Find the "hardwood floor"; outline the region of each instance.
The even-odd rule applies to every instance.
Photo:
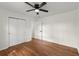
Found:
[[[36,39],[31,40],[33,41],[27,42],[20,44],[10,47],[7,49],[0,51],[0,55],[3,56],[78,56],[78,52],[76,48],[69,47],[58,44],[45,41]]]

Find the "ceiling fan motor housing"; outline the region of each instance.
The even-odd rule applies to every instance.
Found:
[[[37,9],[39,9],[39,4],[35,4],[34,8],[35,7]]]

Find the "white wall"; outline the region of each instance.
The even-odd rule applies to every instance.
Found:
[[[32,21],[33,19],[25,15],[19,14],[20,13],[15,13],[15,12],[3,9],[0,8],[0,50],[7,48],[9,46],[8,43],[9,43],[8,38],[8,17],[15,17],[19,18],[26,19],[26,29],[27,27],[26,32],[26,41],[30,41],[31,40],[32,30]]]
[[[77,30],[76,29],[76,33],[78,38],[77,42],[78,44],[77,46],[79,50],[79,9],[77,11],[77,17],[76,26],[75,26]]]
[[[41,29],[40,23],[42,20],[43,22],[43,31],[42,29],[43,33],[42,36],[43,34],[43,38],[42,39],[45,40],[52,42],[53,42],[65,45],[72,47],[78,48],[79,50],[79,34],[78,36],[79,29],[78,31],[79,27],[79,24],[78,19],[79,17],[77,19],[77,15],[78,17],[79,15],[77,14],[79,13],[78,10],[74,10],[74,11],[67,12],[54,15],[46,17],[39,19],[41,21],[39,22],[35,23],[39,25],[37,26],[36,27],[35,34],[35,38],[36,38],[40,39],[41,38],[41,34],[40,29],[41,31],[40,27]]]

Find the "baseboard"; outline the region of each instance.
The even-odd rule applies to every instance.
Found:
[[[6,48],[1,48],[0,51],[7,49],[9,47],[4,47]]]

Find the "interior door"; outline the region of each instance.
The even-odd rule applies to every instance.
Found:
[[[25,21],[24,20],[16,19],[9,18],[9,40],[10,46],[17,45],[15,44],[23,43],[24,42],[26,38],[26,35],[25,28],[26,30],[25,25]]]

